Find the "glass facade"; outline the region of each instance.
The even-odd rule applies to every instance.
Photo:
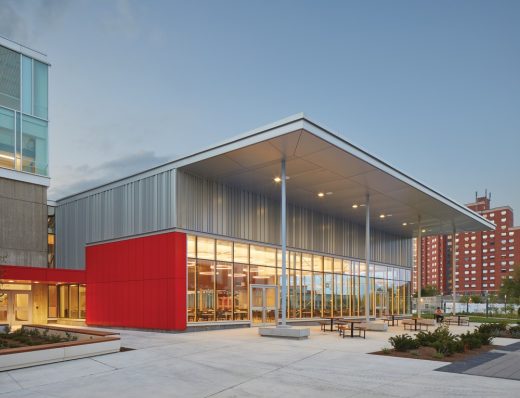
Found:
[[[8,168],[45,176],[48,175],[48,65],[1,46],[0,47],[0,96],[0,167]]]
[[[58,285],[48,285],[48,318],[61,318],[82,319],[86,319],[86,286],[82,284],[62,284]]]
[[[188,235],[187,240],[187,310],[188,322],[197,322],[243,320],[249,320],[250,294],[251,285],[281,285],[281,250],[277,248]],[[363,316],[365,312],[365,286],[366,268],[365,263],[356,260],[288,250],[287,255],[287,318],[298,319],[327,316]],[[411,270],[382,264],[371,265],[370,276],[371,314],[378,317],[388,314],[410,314],[410,292]]]

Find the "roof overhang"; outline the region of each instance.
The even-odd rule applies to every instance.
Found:
[[[494,229],[495,225],[473,211],[430,188],[310,120],[302,114],[294,116],[255,130],[235,139],[179,160],[172,163],[180,170],[221,182],[227,185],[262,194],[278,201],[280,193],[279,184],[273,181],[280,173],[282,159],[286,159],[287,175],[287,202],[334,216],[349,219],[362,225],[365,221],[365,211],[363,206],[353,207],[365,203],[367,193],[370,197],[371,223],[374,228],[407,237],[416,236],[420,226],[424,235],[451,234],[454,228],[458,232],[480,231]]]

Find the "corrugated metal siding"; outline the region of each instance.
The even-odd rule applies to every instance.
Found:
[[[177,171],[177,216],[179,228],[203,233],[223,235],[239,239],[261,242],[278,245],[280,241],[279,203],[261,195],[243,191],[238,188],[229,187],[213,181]],[[297,206],[288,205],[288,247],[364,259],[365,230],[364,226]],[[372,229],[371,234],[371,253],[372,261],[403,266],[412,266],[412,240]]]
[[[58,203],[56,210],[56,256],[58,268],[84,269],[84,262],[85,244],[90,243],[174,228],[176,214],[174,210],[175,188],[175,170],[169,170],[134,182],[124,183],[117,187],[75,200],[68,200],[64,203]]]
[[[84,269],[85,244],[176,228],[246,240],[278,245],[280,240],[279,203],[266,197],[174,170],[169,170],[136,181],[128,182],[107,190],[56,204],[56,256],[58,268]],[[288,247],[364,259],[364,226],[356,224],[308,209],[288,205]],[[371,238],[373,261],[404,266],[412,266],[412,240],[372,229]],[[175,212],[175,199],[179,205]]]

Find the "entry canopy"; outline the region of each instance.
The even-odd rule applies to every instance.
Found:
[[[452,234],[454,227],[457,233],[495,229],[495,225],[466,207],[435,191],[310,120],[302,113],[255,130],[222,144],[174,162],[181,171],[215,180],[227,185],[262,194],[279,201],[280,187],[275,180],[280,177],[281,162],[285,157],[287,170],[287,202],[316,210],[329,215],[348,219],[363,225],[365,221],[365,202],[368,193],[370,202],[371,224],[373,228],[408,237],[416,236],[420,226],[423,235]]]

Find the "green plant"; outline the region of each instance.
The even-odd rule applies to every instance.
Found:
[[[434,332],[424,331],[420,331],[416,336],[416,340],[417,340],[420,346],[429,346],[436,341],[438,337],[437,336]]]
[[[511,335],[511,337],[516,338],[520,338],[520,325],[516,325],[518,326],[510,326],[509,331]]]
[[[391,353],[391,349],[387,348],[382,348],[381,351],[384,355],[390,355]]]
[[[444,355],[443,354],[439,352],[435,352],[432,356],[434,357],[432,358],[439,359],[443,359],[444,357]]]
[[[401,334],[403,335],[398,335],[389,338],[389,342],[396,351],[405,352],[411,349],[415,349],[419,347],[419,343],[414,338],[407,334]]]
[[[466,348],[466,345],[469,349],[473,349],[480,348],[482,345],[481,333],[476,329],[473,333],[469,331],[460,335],[460,339],[464,345]]]
[[[411,355],[416,356],[420,356],[420,352],[416,350],[411,350],[410,353]]]
[[[505,322],[491,322],[489,323],[485,323],[481,324],[478,328],[478,331],[481,333],[488,334],[492,336],[498,336],[503,332],[507,330],[507,323]]]

